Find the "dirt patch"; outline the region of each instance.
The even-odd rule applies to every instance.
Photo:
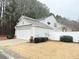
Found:
[[[7,40],[7,36],[5,35],[0,35],[0,40]]]
[[[48,42],[36,44],[32,43],[24,43],[16,45],[6,46],[5,47],[19,54],[27,59],[79,59],[79,44],[67,43],[60,42],[56,42],[48,41]]]

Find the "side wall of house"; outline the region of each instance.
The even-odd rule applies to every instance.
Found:
[[[49,35],[49,29],[47,29],[39,27],[34,27],[34,34],[35,32],[34,37],[48,37]]]

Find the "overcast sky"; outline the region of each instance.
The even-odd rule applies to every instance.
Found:
[[[72,20],[76,20],[79,19],[79,0],[38,0],[41,2],[47,5],[48,7],[49,9],[50,7],[50,11],[54,13],[55,15],[58,14],[64,17],[68,18]]]

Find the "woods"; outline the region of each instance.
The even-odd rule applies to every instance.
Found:
[[[23,15],[30,17],[35,19],[45,17],[49,15],[50,15],[50,13],[48,7],[44,4],[43,4],[36,0],[0,0],[0,34],[3,35],[1,34],[6,35],[14,35],[15,30],[14,32],[15,29],[14,28],[17,23],[20,16]]]
[[[58,23],[65,25],[72,29],[72,31],[79,31],[79,22],[77,21],[71,20],[67,18],[63,17],[59,15],[56,15],[56,20],[57,18]]]

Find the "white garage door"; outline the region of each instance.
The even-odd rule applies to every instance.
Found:
[[[22,39],[29,40],[29,39],[31,35],[31,30],[16,30],[15,34],[17,39]]]

